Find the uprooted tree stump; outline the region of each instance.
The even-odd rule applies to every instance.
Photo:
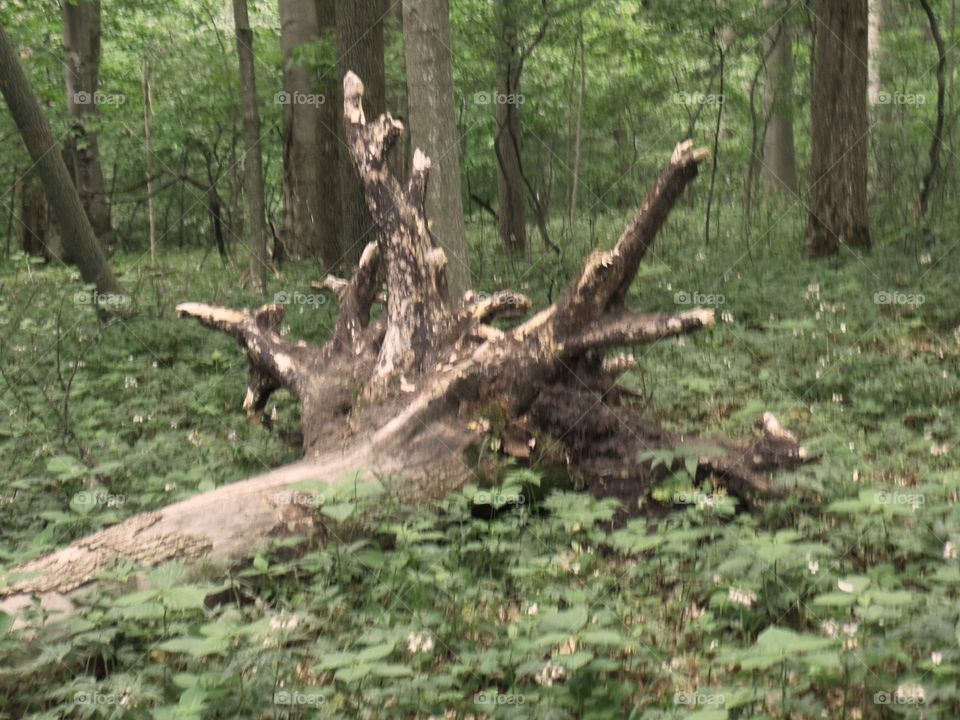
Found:
[[[363,83],[351,72],[344,79],[345,133],[379,237],[365,248],[352,280],[329,277],[321,284],[339,296],[339,316],[328,340],[320,348],[286,340],[278,333],[285,307],[269,304],[252,313],[194,303],[180,304],[178,314],[234,336],[249,357],[250,378],[243,407],[251,414],[261,413],[273,391],[287,387],[301,403],[304,461],[199,495],[158,511],[142,514],[74,543],[60,551],[12,569],[0,591],[7,609],[25,606],[31,595],[41,595],[51,606],[123,558],[147,566],[178,558],[229,558],[247,555],[271,536],[313,528],[314,509],[277,500],[278,491],[305,480],[333,483],[349,472],[404,479],[391,488],[406,501],[433,501],[473,480],[476,471],[466,451],[495,431],[501,452],[522,462],[564,466],[592,492],[638,498],[658,479],[683,465],[686,458],[678,453],[675,467],[652,466],[643,451],[681,446],[698,447],[696,480],[712,479],[745,500],[771,496],[767,471],[805,461],[806,451],[770,414],[764,415],[762,436],[753,444],[697,443],[670,434],[626,405],[616,377],[633,364],[632,356],[606,356],[612,348],[633,346],[700,330],[714,324],[713,310],[699,309],[672,315],[634,313],[626,307],[627,293],[643,258],[673,206],[708,154],[687,142],[679,144],[632,222],[612,250],[593,253],[557,302],[506,331],[490,323],[496,318],[525,316],[532,303],[512,291],[450,299],[445,279],[446,257],[431,235],[423,206],[431,161],[416,150],[408,184],[402,187],[387,165],[388,153],[402,131],[401,123],[386,115],[368,123],[362,109]],[[501,420],[494,429],[485,421],[493,408]],[[374,320],[373,303],[386,303]]]

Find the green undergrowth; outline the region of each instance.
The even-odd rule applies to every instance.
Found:
[[[801,216],[795,209],[746,240],[731,217],[708,247],[686,240],[702,235],[702,215],[678,211],[640,271],[630,302],[639,309],[670,312],[713,304],[718,325],[697,335],[632,349],[639,367],[622,378],[651,414],[678,432],[747,440],[764,410],[773,412],[802,439],[818,461],[775,478],[787,497],[748,514],[721,491],[690,486],[689,475],[671,477],[646,500],[662,511],[613,530],[614,503],[560,490],[528,503],[540,472],[515,470],[496,488],[468,487],[430,508],[393,503],[388,484],[358,487],[347,477],[335,491],[314,496],[328,527],[326,539],[290,537],[233,569],[168,565],[150,571],[150,589],[140,589],[129,566],[112,571],[123,590],[86,595],[78,615],[27,638],[0,614],[0,717],[233,718],[381,717],[684,718],[954,718],[960,713],[957,585],[960,581],[957,447],[960,413],[958,263],[948,238],[916,251],[879,234],[874,252],[813,263],[801,255]],[[249,308],[260,302],[243,285],[241,268],[221,266],[214,255],[184,251],[151,272],[139,256],[114,258],[137,311],[128,317],[98,324],[74,271],[12,258],[0,274],[0,568],[34,557],[108,524],[294,460],[298,455],[297,404],[283,391],[271,402],[271,428],[249,424],[239,408],[248,369],[234,340],[175,317],[174,306],[185,299]],[[472,227],[477,288],[487,291],[510,287],[530,294],[539,306],[556,298],[586,252],[613,242],[625,218],[602,217],[576,237],[554,233],[566,252],[513,261],[495,250],[491,227]],[[335,315],[332,302],[308,288],[318,269],[291,265],[270,281],[269,297],[289,300],[285,330],[292,337],[322,341]]]

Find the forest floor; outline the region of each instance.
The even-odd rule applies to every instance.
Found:
[[[512,502],[492,519],[475,511],[484,498],[518,499],[517,485],[537,481],[537,470],[511,473],[499,489],[469,487],[433,507],[405,507],[344,489],[325,499],[320,512],[335,522],[323,547],[293,537],[230,572],[165,566],[152,571],[153,589],[91,594],[78,614],[32,642],[4,632],[10,618],[0,617],[0,717],[108,716],[123,701],[122,717],[381,717],[440,716],[632,718],[825,717],[960,717],[958,624],[960,443],[960,260],[951,240],[915,252],[886,237],[872,253],[823,262],[803,258],[799,218],[794,212],[748,244],[733,228],[707,248],[685,239],[702,235],[702,216],[679,208],[642,266],[630,303],[647,311],[714,306],[722,320],[712,330],[636,350],[639,366],[622,379],[670,429],[747,439],[762,411],[773,411],[820,460],[775,478],[789,495],[753,513],[677,474],[645,500],[656,513],[611,530],[612,502],[560,490],[537,502]],[[190,300],[237,307],[256,306],[236,267],[224,269],[215,253],[170,250],[156,272],[140,254],[114,257],[123,284],[137,299],[137,315],[100,327],[75,272],[14,257],[0,267],[0,568],[40,554],[98,528],[298,458],[297,405],[285,391],[275,395],[272,428],[249,423],[240,408],[248,364],[233,340],[174,317],[175,304]],[[496,250],[490,226],[470,228],[478,290],[510,288],[526,293],[541,307],[563,286],[592,245],[585,235],[560,240],[567,252],[512,263]],[[301,264],[271,280],[267,299],[286,299],[289,336],[322,341],[336,314],[331,297],[309,287],[317,272]],[[603,217],[595,236],[612,245],[625,219]],[[203,603],[215,591],[222,603]]]

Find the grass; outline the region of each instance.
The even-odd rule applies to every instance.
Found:
[[[817,463],[776,477],[790,495],[751,516],[706,489],[662,518],[609,530],[611,504],[574,493],[553,493],[538,507],[521,505],[490,520],[474,516],[472,487],[432,507],[400,507],[375,497],[335,497],[321,512],[344,523],[323,547],[295,537],[231,570],[166,565],[151,572],[151,590],[138,590],[131,567],[113,573],[127,584],[120,594],[93,591],[80,614],[33,639],[0,633],[0,717],[281,717],[786,718],[958,717],[960,650],[957,645],[960,521],[956,459],[960,412],[958,262],[947,238],[916,255],[880,233],[872,253],[816,262],[803,258],[800,215],[770,216],[749,246],[732,216],[708,247],[688,240],[702,236],[702,214],[690,208],[677,212],[638,276],[631,303],[648,310],[675,311],[691,299],[715,305],[723,320],[707,333],[633,350],[640,367],[621,381],[648,394],[650,412],[677,431],[747,438],[761,412],[771,410],[820,457]],[[241,272],[197,251],[169,255],[158,272],[142,271],[139,256],[114,258],[140,310],[132,319],[103,326],[74,297],[84,289],[72,271],[15,258],[3,265],[0,354],[0,569],[121,519],[295,459],[298,409],[288,394],[277,394],[274,430],[248,424],[240,410],[247,362],[232,340],[173,317],[176,302],[195,300],[241,307],[257,304],[239,283]],[[591,232],[563,236],[564,254],[511,262],[493,247],[490,228],[472,227],[479,289],[515,288],[543,303],[556,296],[588,250],[616,239],[624,219],[602,215]],[[289,312],[290,336],[321,340],[336,309],[317,298]],[[288,266],[267,293],[310,293],[311,268]],[[203,599],[213,593],[225,601],[208,608]],[[671,498],[661,487],[648,502]]]

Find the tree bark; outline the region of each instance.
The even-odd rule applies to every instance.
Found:
[[[766,130],[763,147],[763,167],[761,175],[764,181],[764,187],[769,192],[787,191],[794,196],[797,192],[795,146],[792,114],[793,76],[793,60],[792,35],[787,17],[780,17],[779,21],[767,31],[764,42],[764,55],[766,59],[766,74],[764,90],[764,110],[766,118]],[[764,7],[780,14],[788,8],[781,0],[764,0]]]
[[[578,52],[577,61],[579,73],[573,137],[573,151],[572,168],[567,207],[567,224],[572,227],[576,223],[582,155],[582,125],[586,87],[585,70],[585,53],[582,14],[578,19],[576,48]]]
[[[515,0],[496,0],[498,29],[496,67],[496,92],[490,99],[494,106],[496,125],[495,150],[497,162],[498,210],[498,231],[501,241],[509,253],[518,254],[525,252],[527,247],[526,215],[520,153],[522,132],[520,113],[521,94],[520,89],[521,57],[516,19]]]
[[[335,2],[335,17],[340,76],[352,71],[366,79],[365,111],[372,118],[386,111],[386,82],[384,56],[385,50],[383,20],[387,10],[385,0],[365,0],[361,2]],[[375,239],[376,229],[367,207],[356,168],[341,136],[339,165],[341,201],[341,238],[340,247],[345,266],[355,267],[366,244]]]
[[[842,245],[863,249],[871,244],[867,203],[867,156],[869,131],[867,110],[868,48],[867,36],[868,10],[867,0],[815,0],[814,5],[814,42],[811,101],[812,152],[810,186],[810,209],[806,234],[808,249],[813,258],[836,254]]]
[[[284,92],[279,96],[283,105],[284,127],[284,172],[283,176],[284,224],[282,235],[287,253],[296,258],[320,258],[327,272],[337,271],[340,259],[339,217],[340,211],[337,184],[324,181],[324,175],[335,175],[336,163],[329,164],[331,147],[335,150],[335,122],[328,122],[328,128],[323,127],[323,114],[332,110],[335,118],[336,94],[328,92],[333,83],[319,84],[315,75],[296,55],[310,44],[319,42],[322,37],[320,11],[324,10],[316,0],[280,0],[279,7],[282,28],[281,39]],[[331,12],[324,21],[328,30],[333,17]],[[333,138],[324,137],[332,132]]]
[[[87,124],[97,113],[99,94],[99,73],[101,54],[101,0],[76,0],[63,3],[64,47],[67,109],[72,119],[71,131],[66,143],[66,152],[82,203],[96,235],[105,242],[111,232],[111,215],[100,158],[97,133],[87,128]]]
[[[145,148],[147,202],[148,208],[149,238],[151,265],[156,267],[157,257],[156,215],[153,188],[153,161],[151,120],[152,110],[151,85],[149,62],[145,56],[142,61],[142,79]]]
[[[433,160],[431,171],[432,180],[427,191],[426,207],[432,221],[430,229],[447,256],[447,285],[453,297],[459,297],[472,285],[470,271],[460,181],[459,142],[456,122],[451,50],[450,13],[448,0],[403,0],[403,23],[411,145],[427,153]]]
[[[714,311],[699,309],[673,315],[636,313],[626,307],[627,295],[641,262],[672,209],[708,154],[688,141],[677,146],[637,214],[611,250],[592,253],[558,301],[509,329],[493,327],[493,319],[527,315],[530,300],[509,290],[482,296],[469,291],[453,304],[446,300],[444,253],[427,230],[424,202],[431,161],[417,149],[411,179],[402,187],[385,161],[403,126],[388,115],[367,122],[362,109],[363,83],[352,73],[344,79],[344,132],[380,236],[362,252],[356,273],[349,281],[328,277],[322,285],[335,293],[341,304],[335,329],[321,348],[287,340],[278,333],[285,306],[269,304],[252,313],[194,303],[180,304],[178,314],[234,336],[248,356],[250,373],[244,406],[252,415],[263,411],[271,393],[284,386],[301,402],[305,461],[213,491],[158,511],[141,514],[10,571],[0,579],[0,611],[17,612],[39,594],[45,607],[64,606],[64,593],[74,592],[122,558],[146,566],[179,558],[231,559],[254,552],[272,538],[309,532],[322,523],[310,494],[306,503],[290,497],[295,485],[310,480],[308,492],[322,495],[348,473],[361,483],[374,477],[402,502],[433,502],[489,471],[492,476],[509,463],[565,466],[569,475],[588,477],[586,488],[598,495],[614,494],[624,501],[620,521],[638,510],[637,498],[655,482],[685,466],[690,447],[697,447],[695,480],[719,483],[750,503],[777,494],[764,477],[771,469],[807,461],[807,451],[767,412],[753,442],[738,444],[717,441],[692,445],[690,439],[675,437],[622,403],[616,376],[635,364],[630,356],[605,357],[610,348],[649,343],[711,327]],[[688,447],[664,466],[643,458],[646,450]],[[472,449],[499,446],[498,454],[470,461]],[[378,267],[386,265],[386,296],[377,287]],[[388,310],[373,320],[371,304],[386,301]]]
[[[34,170],[40,178],[49,204],[52,208],[63,234],[64,249],[70,260],[77,265],[85,282],[93,284],[100,295],[120,295],[121,291],[103,254],[95,234],[65,165],[57,143],[24,74],[15,50],[4,28],[0,25],[0,89],[34,164]]]
[[[938,55],[936,74],[938,91],[937,96],[936,123],[929,153],[929,168],[924,177],[918,203],[918,212],[920,220],[924,222],[934,181],[940,168],[940,157],[945,121],[946,81],[947,49],[935,14],[929,0],[918,0],[928,19],[930,30]]]
[[[268,264],[266,242],[264,184],[262,162],[260,117],[258,107],[254,65],[253,36],[248,17],[247,0],[233,0],[234,18],[240,77],[241,108],[243,124],[244,148],[244,186],[247,208],[250,245],[250,265],[251,281],[256,292],[265,293]]]

